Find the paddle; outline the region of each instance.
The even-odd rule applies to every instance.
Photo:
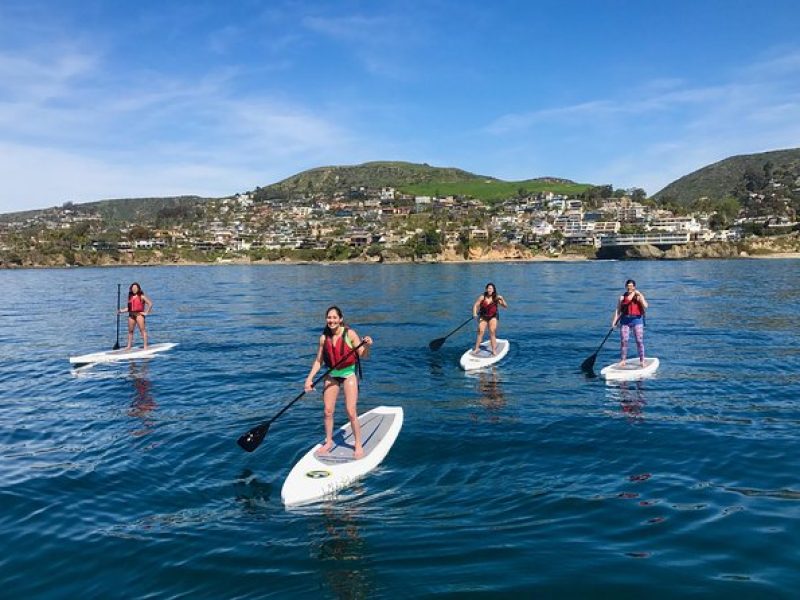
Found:
[[[117,309],[116,311],[117,315],[116,322],[116,341],[113,347],[113,350],[117,350],[120,348],[119,339],[119,333],[120,315],[119,308],[121,296],[121,284],[118,283],[117,301],[116,305]]]
[[[276,420],[297,401],[306,394],[305,390],[285,406],[273,417],[267,421],[251,429],[246,433],[239,437],[237,444],[247,452],[252,452],[261,444],[268,431],[271,424]],[[353,354],[367,342],[363,341],[353,348],[335,364],[312,382],[312,388],[316,386],[321,380]]]
[[[601,349],[615,328],[612,326],[599,346],[596,351],[581,364],[581,370],[587,373],[592,373],[595,362],[598,354]]]
[[[445,336],[434,340],[429,343],[430,350],[435,351],[439,350],[442,346],[446,340],[446,339],[466,325],[472,321],[473,321],[474,317],[470,317],[470,318],[456,328]]]

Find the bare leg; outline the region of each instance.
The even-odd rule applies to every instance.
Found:
[[[476,354],[479,352],[481,343],[486,329],[486,321],[480,319],[478,326],[478,332],[474,352]]]
[[[127,344],[125,350],[129,350],[132,348],[134,331],[136,323],[135,319],[129,316],[128,321],[128,331]]]
[[[325,380],[323,395],[324,409],[324,418],[325,440],[324,444],[316,453],[322,455],[327,454],[333,445],[333,431],[335,404],[339,391],[339,386],[337,382],[330,377],[326,377]]]
[[[146,326],[145,317],[141,314],[137,316],[136,321],[140,331],[143,341],[143,348],[146,349],[148,348],[148,335],[146,330]]]
[[[497,344],[496,337],[497,322],[498,322],[497,318],[492,318],[489,322],[489,327],[490,343],[492,354],[496,356],[496,348]]]
[[[344,386],[345,401],[347,414],[351,425],[354,436],[354,458],[359,459],[363,457],[364,453],[362,443],[360,425],[357,414],[358,386],[357,377],[353,375],[345,379]]]

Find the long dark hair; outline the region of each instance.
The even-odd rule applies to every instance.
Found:
[[[331,305],[325,312],[326,319],[328,314],[332,310],[334,310],[342,321],[341,320],[341,325],[346,327],[346,326],[343,320],[343,313],[341,309],[335,305]],[[328,337],[333,337],[335,334],[335,332],[330,330],[329,326],[326,324],[323,334]]]
[[[489,286],[492,286],[493,290],[494,290],[490,297],[491,297],[493,302],[496,301],[497,293],[497,289],[494,283],[490,282],[486,284],[484,293],[484,297],[489,297],[488,291],[487,291]]]
[[[136,295],[140,296],[143,295],[143,291],[139,283],[138,282],[134,282],[130,285],[128,294],[129,300],[132,296]],[[135,294],[132,290],[133,290],[133,285],[137,287],[139,291]]]

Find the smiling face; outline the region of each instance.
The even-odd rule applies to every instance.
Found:
[[[137,283],[133,283],[130,287],[130,293],[133,294],[138,294],[142,291]]]
[[[487,284],[485,291],[486,295],[487,295],[491,296],[495,294],[495,288],[493,284]]]
[[[326,323],[329,330],[334,332],[338,330],[342,322],[342,317],[339,313],[335,308],[332,308],[327,311],[326,316]]]

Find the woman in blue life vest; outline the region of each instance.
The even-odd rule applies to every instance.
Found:
[[[612,321],[612,328],[620,324],[621,357],[620,364],[624,365],[627,359],[628,339],[632,328],[634,332],[640,364],[644,368],[645,351],[643,339],[644,335],[644,317],[648,304],[643,294],[636,289],[636,284],[634,280],[630,279],[626,281],[624,294],[619,297]]]
[[[143,292],[140,285],[136,281],[130,285],[129,290],[127,307],[118,309],[120,314],[128,312],[128,336],[126,350],[131,350],[135,328],[138,326],[143,342],[143,349],[148,349],[148,336],[146,328],[146,317],[152,309],[152,302]]]
[[[326,326],[319,340],[316,356],[305,382],[304,390],[309,393],[313,388],[313,379],[324,363],[331,371],[325,376],[323,393],[325,440],[317,454],[327,454],[333,446],[333,431],[335,406],[340,388],[344,388],[345,406],[354,436],[354,459],[362,458],[364,454],[357,411],[358,385],[357,367],[359,359],[368,357],[369,349],[373,342],[372,338],[368,336],[363,337],[364,346],[357,348],[362,342],[357,333],[344,324],[342,311],[335,305],[326,310]]]
[[[473,353],[477,355],[486,330],[488,325],[490,339],[490,343],[492,354],[496,354],[496,332],[499,319],[499,307],[509,308],[504,298],[497,293],[495,285],[491,282],[486,285],[485,292],[475,300],[472,311],[474,318],[478,318],[478,330],[477,337]]]

